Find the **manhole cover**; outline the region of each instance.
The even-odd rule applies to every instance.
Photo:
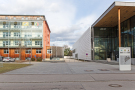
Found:
[[[110,70],[104,69],[98,69],[101,71],[108,71]]]
[[[110,84],[107,86],[114,87],[122,87],[122,85],[116,84]]]
[[[92,72],[94,70],[83,70],[86,72]]]

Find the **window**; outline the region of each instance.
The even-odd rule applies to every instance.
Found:
[[[16,17],[14,17],[14,20],[16,20]]]
[[[8,45],[10,45],[10,40],[8,44],[8,41],[3,41],[3,46]]]
[[[32,34],[31,33],[27,33],[26,32],[25,37],[32,37]]]
[[[4,54],[8,54],[9,53],[8,49],[4,49]]]
[[[31,25],[34,25],[34,22],[31,22]]]
[[[41,49],[36,49],[36,53],[41,53]]]
[[[10,38],[11,33],[9,32],[10,33],[6,32],[3,32],[3,37],[8,37],[9,36]]]
[[[32,42],[30,41],[25,41],[25,45],[32,45]]]
[[[24,20],[24,17],[22,17],[22,20]]]
[[[47,54],[51,54],[52,52],[52,50],[51,49],[47,49]]]
[[[42,45],[42,41],[35,41],[35,45]]]
[[[14,32],[14,37],[20,37],[20,33],[18,32]]]
[[[15,54],[19,54],[19,50],[15,50]]]
[[[14,41],[15,45],[19,45],[19,41]]]
[[[25,53],[27,54],[31,53],[31,50],[29,49],[27,49]]]
[[[27,20],[28,20],[28,17],[24,18]]]
[[[39,20],[38,16],[37,19],[38,20]]]

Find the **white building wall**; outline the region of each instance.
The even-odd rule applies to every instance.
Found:
[[[74,45],[73,46],[73,51],[75,48],[75,53],[73,53],[73,58],[75,58],[75,54],[78,54],[78,58],[75,59],[89,60],[91,60],[91,28],[88,28],[84,33],[77,41],[77,43],[76,41]],[[87,54],[89,55],[86,55]]]

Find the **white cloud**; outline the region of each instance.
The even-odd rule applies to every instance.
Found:
[[[45,15],[46,18],[48,22],[49,26],[51,30],[51,39],[55,39],[58,37],[63,39],[63,42],[61,42],[61,45],[59,44],[61,47],[64,44],[66,44],[72,47],[72,45],[83,33],[95,20],[95,15],[93,15],[87,16],[76,21],[74,21],[76,16],[76,12],[77,8],[69,1],[63,0],[37,0],[39,1],[35,0],[2,0],[1,3],[0,7],[1,9],[1,14],[34,14]],[[52,46],[54,42],[54,40],[52,40],[51,43]],[[74,22],[76,23],[73,23]]]

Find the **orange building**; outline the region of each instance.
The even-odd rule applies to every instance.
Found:
[[[46,55],[46,46],[50,46],[50,30],[47,22],[44,15],[0,15],[0,55],[4,57],[7,57],[18,58],[22,60],[27,60],[28,58],[32,58],[39,57],[43,59],[45,59]]]

